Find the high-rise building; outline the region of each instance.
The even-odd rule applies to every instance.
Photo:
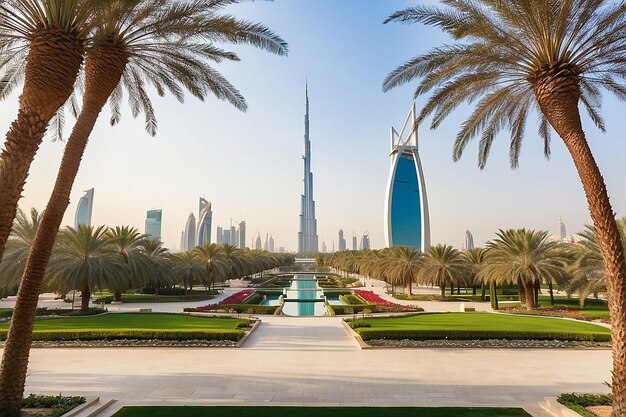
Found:
[[[239,224],[239,248],[243,250],[246,246],[246,222],[242,220]]]
[[[259,234],[256,239],[255,244],[255,249],[258,250],[262,250],[262,247],[260,233]]]
[[[216,243],[218,244],[222,244],[224,243],[223,228],[218,226],[216,229]]]
[[[327,253],[327,246],[324,240],[322,243],[322,251],[323,253]]]
[[[465,235],[465,245],[464,243],[465,250],[471,250],[475,248],[474,243],[473,235],[472,234],[469,230],[466,230]]]
[[[180,244],[180,251],[182,252],[186,251],[185,244],[184,235],[184,231],[185,230],[181,231]]]
[[[357,251],[358,249],[357,238],[354,234],[353,236],[352,241],[352,249],[353,251]]]
[[[198,226],[197,241],[198,245],[211,245],[212,212],[212,206],[210,202],[205,199],[201,197],[199,200],[199,217]]]
[[[223,240],[222,244],[231,244],[231,238],[232,240],[231,234],[231,230],[229,229],[224,229],[223,232]]]
[[[84,196],[80,198],[76,211],[75,216],[75,228],[78,228],[79,225],[91,226],[92,214],[93,208],[94,188],[90,188],[92,189],[86,190]]]
[[[268,247],[268,251],[271,253],[275,253],[275,242],[273,236],[270,236],[269,241]]]
[[[346,241],[343,236],[344,234],[343,230],[341,228],[338,233],[339,238],[338,241],[338,249],[340,252],[346,250]]]
[[[162,220],[162,209],[157,209],[155,210],[148,210],[147,213],[145,223],[145,234],[149,236],[153,239],[161,240]]]
[[[196,246],[197,241],[196,238],[196,220],[194,214],[190,213],[187,221],[185,227],[183,237],[183,242],[184,246],[183,251],[188,251],[193,250]]]
[[[364,250],[370,250],[371,248],[369,236],[367,232],[363,234],[361,241],[361,249]]]
[[[308,83],[305,90],[306,99],[304,125],[305,125],[303,166],[304,170],[303,189],[303,193],[301,196],[301,213],[299,217],[298,252],[303,253],[318,252],[317,222],[315,214],[315,202],[313,198],[313,175],[311,171],[311,144],[309,136],[309,110]]]
[[[239,247],[239,235],[237,230],[235,226],[231,226],[230,229],[230,244],[236,247]]]
[[[559,234],[560,240],[565,240],[567,236],[566,230],[566,226],[565,225],[562,221],[562,219],[560,219],[559,222]]]
[[[418,134],[416,124],[417,120],[415,102],[411,109],[399,134],[393,127],[391,131],[391,164],[386,193],[385,210],[385,238],[387,246],[408,246],[425,251],[430,244],[430,227],[428,206],[425,183],[422,167],[418,152]]]

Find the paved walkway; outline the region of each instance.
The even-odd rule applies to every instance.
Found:
[[[412,406],[523,406],[533,410],[534,417],[547,417],[535,405],[546,396],[555,396],[562,392],[605,392],[603,382],[610,379],[611,356],[609,350],[406,349],[360,350],[336,318],[310,318],[268,317],[241,349],[194,348],[32,349],[26,392],[68,393],[119,399],[117,403],[101,415],[109,416],[123,405],[174,404],[273,405]]]

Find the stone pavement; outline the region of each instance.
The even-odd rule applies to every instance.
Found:
[[[174,404],[237,405],[448,406],[521,406],[531,410],[535,417],[549,416],[535,406],[546,397],[555,396],[562,392],[605,392],[603,382],[610,379],[611,353],[607,350],[462,349],[382,349],[360,350],[336,318],[310,318],[268,317],[241,349],[197,348],[58,348],[32,349],[26,392],[67,393],[118,399],[117,403],[103,412],[101,416],[108,416],[124,405]]]

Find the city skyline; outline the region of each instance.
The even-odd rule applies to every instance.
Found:
[[[312,148],[319,236],[326,236],[327,248],[337,247],[337,229],[369,230],[372,248],[384,247],[383,198],[388,168],[388,128],[403,117],[413,98],[414,84],[383,94],[381,88],[384,77],[399,63],[449,40],[437,30],[419,25],[382,25],[382,21],[392,12],[415,3],[408,1],[347,0],[339,4],[331,0],[303,0],[295,2],[255,2],[232,7],[232,12],[246,19],[262,21],[290,42],[290,57],[280,58],[243,47],[235,49],[249,65],[219,64],[221,71],[245,94],[251,108],[244,114],[211,97],[202,103],[189,96],[183,106],[170,97],[154,100],[159,129],[155,139],[145,135],[143,121],[133,119],[126,110],[118,127],[110,128],[107,108],[95,128],[77,178],[63,225],[74,225],[74,212],[84,189],[99,188],[93,211],[92,225],[130,225],[143,230],[147,208],[163,208],[163,240],[166,247],[179,247],[180,231],[190,212],[198,210],[194,199],[203,194],[214,203],[213,223],[227,225],[231,217],[247,220],[251,235],[258,230],[271,230],[276,241],[291,251],[296,250],[301,173],[302,87],[306,73],[315,96],[315,119]],[[553,140],[551,162],[543,159],[541,141],[529,126],[518,170],[509,169],[507,136],[496,139],[485,171],[476,167],[477,141],[472,142],[462,160],[452,163],[452,142],[468,111],[460,109],[438,129],[431,132],[426,124],[420,127],[420,151],[427,178],[433,243],[448,243],[461,248],[464,230],[471,229],[477,247],[493,237],[499,228],[522,227],[547,230],[558,237],[557,220],[561,215],[573,235],[591,223],[584,195],[569,155],[560,141]],[[620,192],[626,187],[621,158],[626,149],[620,133],[622,104],[607,95],[602,104],[608,133],[602,135],[585,115],[582,120],[617,214],[626,216],[626,195]],[[50,194],[64,144],[45,140],[36,158],[19,206],[26,211],[33,207],[43,210]],[[0,104],[0,126],[7,130],[18,106],[15,93]],[[558,179],[558,194],[545,178]],[[407,39],[428,39],[428,42],[407,42]],[[67,131],[74,121],[68,117]],[[362,34],[360,39],[346,33]],[[471,216],[458,214],[466,210]]]

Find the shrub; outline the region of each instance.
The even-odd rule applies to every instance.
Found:
[[[198,331],[194,330],[148,330],[126,329],[106,329],[104,330],[79,330],[33,331],[33,340],[42,341],[65,341],[80,340],[84,341],[107,340],[177,340],[181,341],[190,340],[227,340],[238,341],[245,333],[241,330],[220,330],[210,329]],[[3,329],[0,333],[0,340],[6,340],[8,331]]]
[[[340,295],[340,300],[346,304],[351,305],[356,305],[365,304],[365,301],[359,297],[355,295],[351,294],[346,294],[344,295]]]
[[[360,304],[356,305],[331,305],[336,315],[356,314],[365,311],[363,310],[377,311],[377,306],[370,304]]]
[[[569,408],[584,417],[594,417],[596,416],[584,407],[595,406],[603,406],[612,404],[612,396],[609,394],[600,395],[592,394],[585,394],[579,395],[572,393],[570,394],[561,394],[557,399],[558,402]]]
[[[365,321],[356,320],[352,322],[351,321],[350,325],[353,329],[362,328],[370,328],[371,326],[371,324]]]
[[[50,413],[45,415],[52,417],[57,417],[66,413],[81,404],[85,403],[86,401],[85,397],[76,396],[66,397],[60,395],[58,396],[51,396],[30,394],[30,395],[22,400],[21,408],[44,408],[51,409]]]
[[[266,306],[247,304],[225,304],[223,305],[214,305],[202,306],[195,308],[185,308],[184,311],[187,312],[219,312],[223,311],[226,312],[235,311],[236,313],[257,314],[273,314],[279,306]]]
[[[549,340],[572,341],[607,342],[611,340],[610,334],[598,333],[589,333],[545,332],[511,331],[487,330],[482,330],[478,331],[474,330],[424,330],[406,329],[388,330],[371,328],[357,330],[364,340],[383,339],[400,340],[404,339],[417,340],[442,340],[446,339],[455,340],[491,340],[495,339],[518,340]]]
[[[258,305],[259,304],[264,300],[264,296],[258,293],[254,293],[243,301],[242,304],[254,305]]]

